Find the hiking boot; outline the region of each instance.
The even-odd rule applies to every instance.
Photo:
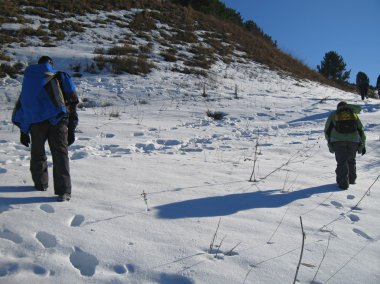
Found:
[[[48,187],[48,185],[40,185],[38,186],[34,186],[34,188],[38,191],[47,191]]]
[[[69,201],[71,198],[71,194],[67,193],[62,194],[64,195],[59,195],[57,199],[58,202],[62,202]]]
[[[349,184],[345,183],[340,183],[342,184],[338,184],[338,187],[343,190],[347,190],[349,188]]]

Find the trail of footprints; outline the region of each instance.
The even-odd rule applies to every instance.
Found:
[[[69,261],[74,268],[78,269],[81,275],[90,277],[96,273],[96,268],[99,264],[97,257],[85,251],[79,247],[75,246],[69,257]],[[47,269],[39,265],[33,264],[22,264],[15,262],[11,262],[7,263],[3,263],[0,267],[0,278],[16,273],[21,269],[32,271],[35,274],[41,276],[48,276],[46,275],[54,276],[55,272]],[[35,234],[35,239],[41,244],[44,249],[56,248],[59,244],[55,235],[45,231],[40,231]],[[20,235],[7,229],[0,229],[0,239],[4,239],[12,242],[16,244],[21,244],[25,241]],[[120,265],[118,264],[112,267],[114,273],[120,275],[135,272],[135,266],[131,264]],[[73,217],[69,223],[69,227],[80,227],[86,219],[83,215],[78,214]],[[48,214],[56,213],[54,207],[48,204],[43,204],[38,208]]]
[[[74,268],[78,269],[81,275],[91,277],[96,273],[96,268],[99,264],[97,257],[79,247],[75,246],[69,257],[69,261]],[[47,269],[39,265],[33,264],[20,264],[16,262],[4,263],[0,268],[0,278],[16,273],[19,269],[26,269],[31,271],[35,274],[41,276],[54,276],[55,272]],[[36,240],[42,245],[44,249],[48,249],[55,248],[59,245],[56,236],[46,231],[40,231],[35,234]],[[20,235],[5,228],[0,231],[0,238],[10,241],[16,244],[22,244],[24,241]],[[134,265],[130,264],[121,265],[117,264],[112,267],[114,273],[121,275],[129,273],[134,273],[135,269]],[[83,215],[78,214],[73,217],[69,223],[70,228],[79,227],[84,223],[85,219]],[[341,214],[350,220],[353,224],[360,221],[360,217],[351,211]],[[38,208],[47,214],[54,214],[55,210],[53,206],[49,204],[43,204]],[[354,234],[368,240],[373,240],[373,238],[358,228],[353,228],[352,230]],[[342,209],[344,208],[343,204],[337,201],[330,201],[331,205],[338,209]],[[348,195],[347,199],[352,200],[356,197],[352,195]]]
[[[341,212],[343,213],[339,214],[349,219],[352,223],[353,224],[360,221],[360,217],[357,215],[351,212],[354,212],[350,210],[351,211],[345,212],[347,213]],[[356,235],[364,238],[368,240],[372,240],[374,239],[361,230],[356,228],[352,228],[354,229],[352,230]],[[330,202],[335,208],[339,209],[343,209],[344,208],[343,204],[337,201],[332,201]],[[347,194],[347,199],[351,200],[355,199],[355,196],[350,194],[348,196]],[[355,211],[362,210],[358,208],[357,208]]]

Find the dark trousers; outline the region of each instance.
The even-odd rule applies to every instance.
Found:
[[[351,142],[333,142],[332,145],[335,152],[335,157],[337,162],[336,173],[336,180],[339,186],[348,186],[349,183],[354,184],[357,177],[356,170],[356,151],[357,153],[359,143]]]
[[[359,90],[361,97],[362,100],[365,100],[363,99],[368,98],[368,93],[369,85],[367,84],[363,85],[361,85],[359,86]]]
[[[65,193],[71,193],[71,182],[69,166],[68,149],[67,137],[68,133],[67,123],[64,121],[53,126],[47,121],[31,125],[31,154],[30,169],[33,181],[36,188],[47,187],[48,185],[48,169],[47,158],[45,150],[45,142],[48,141],[49,147],[51,152],[53,163],[53,169],[54,191],[56,195],[62,195]]]

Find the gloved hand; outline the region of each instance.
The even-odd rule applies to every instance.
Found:
[[[68,146],[72,145],[75,141],[75,129],[73,128],[69,128],[68,131]]]
[[[22,132],[20,132],[20,143],[26,147],[29,147],[30,141],[30,139],[29,135]]]
[[[358,151],[358,153],[364,155],[366,152],[366,148],[364,143],[360,143],[362,144],[359,144]]]
[[[334,153],[335,152],[331,143],[328,143],[328,148],[330,153]]]
[[[366,148],[365,146],[362,150],[362,155],[366,154]]]

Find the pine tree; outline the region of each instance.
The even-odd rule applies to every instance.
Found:
[[[337,52],[333,51],[328,51],[325,55],[320,65],[317,66],[318,72],[328,79],[340,82],[344,82],[347,83],[347,81],[350,76],[350,74],[351,70],[347,71],[346,70],[346,64],[343,59]]]

